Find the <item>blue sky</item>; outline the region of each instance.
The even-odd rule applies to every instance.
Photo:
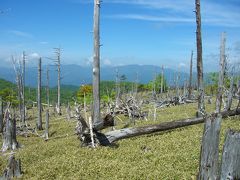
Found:
[[[171,68],[181,68],[187,71],[191,52],[193,50],[196,58],[195,31],[196,27],[195,22],[194,6],[195,0],[103,0],[101,8],[101,42],[103,45],[101,48],[101,66],[110,65],[115,66],[120,65],[133,64],[164,65]],[[62,62],[65,64],[71,64],[90,65],[93,52],[93,36],[91,32],[93,25],[93,0],[0,0],[0,61],[5,62],[9,62],[11,55],[19,56],[23,50],[27,52],[29,63],[33,63],[38,56],[49,57],[54,57],[53,48],[60,46],[62,47]],[[218,66],[220,40],[221,32],[225,31],[227,34],[227,48],[228,59],[232,62],[238,62],[240,55],[240,0],[202,0],[202,25],[203,47],[203,56],[205,71],[216,70]]]

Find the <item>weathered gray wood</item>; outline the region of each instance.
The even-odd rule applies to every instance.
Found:
[[[197,28],[196,33],[197,51],[197,70],[198,88],[198,110],[197,115],[200,116],[204,115],[205,113],[204,95],[203,75],[203,70],[202,53],[202,43],[201,26],[201,15],[200,0],[195,0],[196,12],[196,20]]]
[[[222,33],[221,41],[220,58],[220,68],[219,73],[218,86],[218,90],[216,102],[216,111],[217,113],[221,111],[222,100],[223,90],[224,75],[225,69],[225,41],[226,41],[225,37],[225,33]]]
[[[205,180],[210,179],[214,180],[218,179],[218,169],[219,145],[219,136],[222,118],[222,114],[214,114],[214,115],[207,117],[205,122],[203,135],[202,139],[201,152],[200,157],[199,174],[198,179],[201,180]]]
[[[103,145],[108,145],[115,141],[117,141],[121,139],[124,139],[137,136],[154,133],[155,132],[165,131],[183,127],[202,123],[204,122],[204,117],[196,117],[198,118],[187,119],[177,120],[179,121],[166,122],[155,125],[143,126],[145,127],[127,128],[108,132],[104,134],[98,133],[98,138],[99,142]],[[221,113],[222,117],[226,117],[230,116],[239,115],[240,113],[240,109],[236,109],[238,110],[225,111]],[[216,117],[218,116],[214,113],[209,117]]]
[[[221,179],[225,180],[229,179],[234,180],[239,180],[240,178],[240,132],[237,132],[232,130],[228,130],[226,134],[225,141],[223,149],[222,159],[221,170]]]
[[[37,128],[38,130],[42,130],[43,129],[42,124],[42,110],[41,95],[41,73],[42,69],[41,71],[42,62],[41,58],[39,58],[38,65],[38,90],[37,88],[38,92],[37,90],[38,94],[38,113]]]
[[[50,106],[50,95],[49,82],[49,67],[47,66],[46,76],[47,80],[46,93],[47,99],[48,109]]]
[[[45,128],[44,136],[45,140],[48,140],[49,136],[49,109],[46,110],[46,115]]]
[[[189,80],[188,95],[188,99],[191,99],[192,97],[192,71],[193,57],[193,51],[191,52],[190,67],[190,71]]]
[[[55,48],[56,51],[55,52],[57,56],[57,62],[56,60],[57,68],[58,76],[57,85],[58,83],[57,90],[57,108],[56,108],[58,115],[61,115],[61,61],[60,63],[61,59],[61,49],[59,48]]]
[[[25,101],[25,68],[26,56],[25,52],[23,52],[23,56],[22,63],[23,64],[22,67],[22,89],[21,87],[22,91],[22,108],[21,106],[22,110],[22,125],[25,125],[26,116]]]
[[[230,110],[231,109],[232,101],[234,93],[233,94],[234,88],[234,79],[232,74],[230,82],[230,87],[228,95],[227,105],[225,109],[226,110]]]
[[[0,133],[4,132],[3,131],[3,117],[4,119],[3,115],[4,117],[3,108],[3,104],[2,97],[0,97]]]
[[[6,168],[3,173],[3,175],[4,176],[0,177],[1,180],[9,180],[14,178],[15,177],[19,178],[19,176],[20,178],[22,174],[21,167],[21,162],[20,160],[16,160],[14,156],[15,155],[11,155],[9,159],[8,164]]]
[[[161,78],[161,92],[162,94],[164,90],[163,89],[164,75],[164,66],[162,65]]]
[[[100,10],[100,0],[94,0],[94,46],[93,65],[93,123],[98,123],[96,122],[100,121],[100,38],[99,36],[100,32],[99,28]]]
[[[17,142],[16,133],[16,121],[15,117],[13,118],[10,117],[10,113],[8,109],[7,109],[5,113],[5,124],[6,122],[5,129],[3,135],[3,140],[2,151],[4,152],[8,150],[15,150],[20,147],[19,143]]]

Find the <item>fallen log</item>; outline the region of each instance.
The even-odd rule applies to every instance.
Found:
[[[104,146],[109,145],[114,142],[119,140],[137,136],[154,133],[157,132],[170,130],[183,127],[202,123],[204,122],[206,117],[198,117],[196,118],[188,119],[184,119],[170,122],[166,122],[154,125],[150,125],[142,127],[130,128],[126,128],[118,130],[108,132],[104,134],[99,132],[96,132],[96,136],[100,144]],[[239,115],[240,113],[240,109],[234,109],[236,110],[225,111],[221,112],[223,118],[226,117],[230,116]],[[209,116],[216,116],[216,113],[213,113]]]

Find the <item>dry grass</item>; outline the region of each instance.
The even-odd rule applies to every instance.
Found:
[[[203,124],[191,126],[170,131],[158,133],[122,140],[117,142],[114,147],[99,147],[95,149],[85,148],[80,147],[80,143],[74,132],[76,121],[67,122],[64,117],[60,118],[51,117],[50,122],[50,137],[49,141],[44,141],[41,137],[33,136],[27,138],[23,137],[18,137],[18,141],[24,146],[16,152],[16,157],[21,159],[22,163],[22,167],[24,174],[22,179],[90,179],[182,179],[195,179],[198,169],[200,146],[203,127]],[[174,120],[191,117],[195,115],[196,104],[190,104],[169,108],[159,109],[157,121],[152,121],[151,118],[147,121],[137,121],[135,126],[141,126],[146,124],[150,124]],[[232,128],[240,130],[240,116],[224,119],[221,131],[221,143],[220,148],[221,150],[225,133],[228,128]],[[8,156],[0,155],[0,172],[2,172],[6,165]],[[118,128],[121,128],[125,123],[126,118],[120,117],[124,122],[118,121]],[[210,111],[214,108],[212,106],[206,108]],[[0,145],[2,144],[2,140],[0,140]]]

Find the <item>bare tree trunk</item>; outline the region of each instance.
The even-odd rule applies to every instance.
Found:
[[[58,79],[57,83],[58,81],[58,85],[57,92],[58,90],[57,103],[57,111],[58,115],[61,115],[61,88],[60,90],[61,86],[61,81],[60,83],[61,77],[61,61],[60,63],[61,57],[61,49],[59,48],[55,48],[56,52],[55,52],[57,56],[57,62],[56,60],[57,66],[58,75]]]
[[[163,92],[163,87],[164,73],[164,66],[162,66],[161,79],[161,95]]]
[[[231,130],[227,130],[229,131],[226,133],[225,141],[223,149],[221,171],[221,178],[219,179],[228,179],[235,180],[240,179],[240,137],[240,132],[235,132]]]
[[[191,99],[192,95],[192,70],[193,56],[193,50],[191,53],[190,68],[189,84],[189,87],[188,91],[189,89],[188,94],[188,99]]]
[[[230,87],[228,95],[227,105],[226,110],[230,110],[231,108],[233,96],[233,91],[234,81],[233,74],[232,74],[230,82]]]
[[[46,112],[46,116],[45,129],[44,136],[45,140],[48,140],[49,136],[49,109],[47,109]]]
[[[97,123],[97,122],[101,121],[100,114],[100,38],[99,36],[100,32],[99,28],[100,10],[100,0],[94,0],[94,54],[93,59],[94,57],[93,66],[93,123]]]
[[[39,58],[38,67],[38,115],[37,128],[38,130],[42,130],[43,129],[42,126],[42,111],[41,96],[41,70],[42,72],[41,67],[41,60],[42,62],[41,58]]]
[[[225,63],[225,44],[226,40],[225,37],[225,33],[222,33],[221,45],[220,56],[220,69],[219,73],[218,88],[218,92],[216,102],[216,111],[218,114],[221,110],[222,99],[223,93],[223,88],[224,84],[223,86],[224,79]]]
[[[15,159],[14,155],[11,155],[9,159],[8,164],[6,168],[3,173],[3,174],[2,178],[0,175],[0,179],[7,180],[14,179],[12,178],[16,179],[13,177],[20,178],[22,174],[21,167],[21,161],[19,160],[15,160]]]
[[[119,105],[120,97],[120,87],[119,72],[117,68],[116,70],[116,107],[120,106]]]
[[[187,126],[203,123],[205,122],[205,118],[203,117],[197,117],[199,118],[185,119],[184,119],[176,121],[166,122],[154,125],[150,125],[142,127],[130,128],[126,128],[108,132],[104,134],[100,133],[97,133],[99,142],[103,145],[107,145],[111,144],[111,143],[119,140],[138,136],[157,132],[170,130]],[[225,111],[221,112],[222,117],[234,116],[240,114],[240,109],[236,109],[238,110]],[[215,117],[218,115],[214,113],[209,117]]]
[[[222,118],[222,114],[216,114],[214,115],[206,118],[202,140],[201,152],[200,157],[199,174],[198,179],[201,180],[205,180],[210,179],[214,180],[218,179],[218,169],[219,145],[219,136]]]
[[[25,66],[26,56],[24,51],[23,54],[23,60],[22,65],[23,63],[22,70],[22,125],[25,125],[25,118],[26,120],[25,114],[26,116],[25,112],[26,114],[25,109]]]
[[[19,148],[19,143],[17,142],[16,135],[16,121],[15,117],[11,119],[9,110],[7,108],[5,115],[5,124],[6,122],[5,128],[5,132],[3,134],[3,140],[2,151],[4,152],[8,150],[17,150],[15,149]]]
[[[202,45],[201,28],[201,17],[200,4],[200,0],[195,0],[196,10],[196,17],[197,29],[196,33],[197,49],[197,68],[198,86],[198,116],[201,116],[205,114],[204,94],[203,77],[203,70],[202,53]]]
[[[3,108],[3,104],[2,97],[0,97],[0,133],[3,133],[3,117],[4,119],[3,115],[4,117]]]
[[[47,72],[46,76],[47,80],[47,88],[46,86],[47,90],[46,88],[47,92],[46,93],[47,99],[48,109],[50,106],[50,96],[49,83],[49,69],[47,66]]]

